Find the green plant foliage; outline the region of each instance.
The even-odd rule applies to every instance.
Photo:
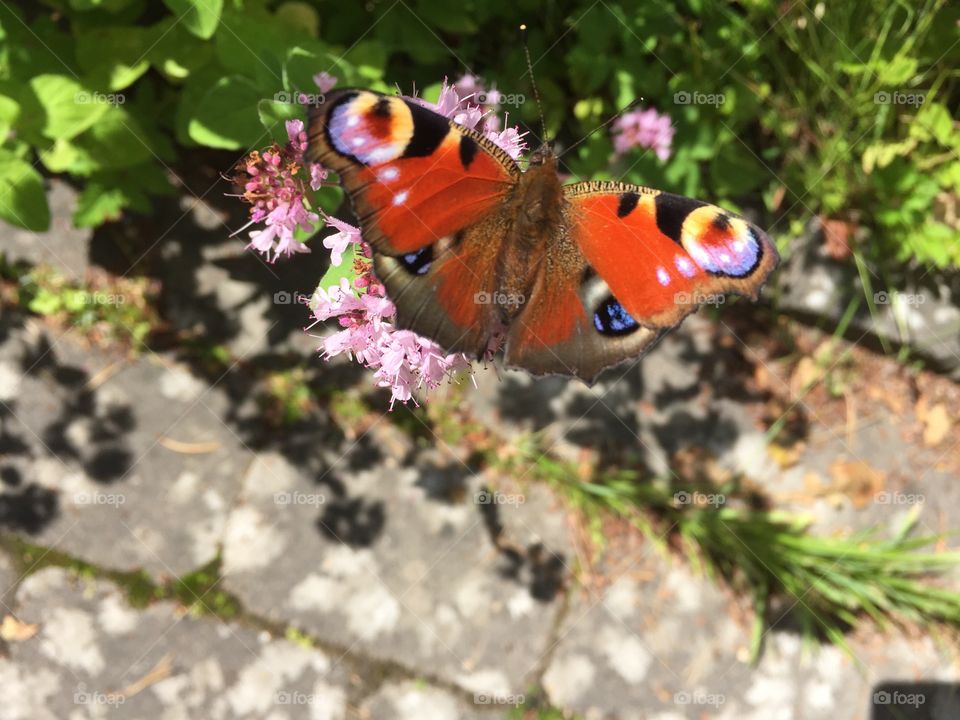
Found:
[[[596,132],[563,159],[564,169],[581,179],[614,177],[701,197],[754,213],[782,242],[814,215],[841,220],[859,229],[861,258],[884,271],[910,264],[944,268],[960,267],[960,136],[954,116],[960,48],[954,38],[960,7],[945,0],[784,4],[773,1],[658,3],[510,0],[464,0],[456,5],[433,0],[386,3],[256,0],[49,0],[28,9],[4,2],[0,11],[0,218],[37,231],[50,224],[41,179],[43,172],[67,175],[79,184],[82,195],[73,217],[78,225],[91,226],[120,217],[126,210],[149,211],[149,197],[169,189],[169,169],[190,162],[196,145],[240,155],[284,137],[283,120],[307,115],[296,94],[319,95],[312,76],[325,70],[345,84],[391,89],[434,88],[440,79],[470,72],[523,101],[501,110],[533,130],[531,144],[539,143],[539,120],[517,27],[524,22],[548,130],[561,150],[579,141],[630,101],[668,113],[676,126],[673,153],[666,162],[638,150],[614,160],[609,131]]]

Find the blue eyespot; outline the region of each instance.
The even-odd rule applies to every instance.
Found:
[[[417,251],[400,256],[398,259],[405,269],[412,274],[423,275],[429,271],[433,258],[433,253],[432,246],[427,246]]]
[[[625,309],[621,304],[612,297],[608,297],[596,310],[593,318],[595,327],[601,334],[617,336],[627,334],[636,330],[639,326],[637,322]]]

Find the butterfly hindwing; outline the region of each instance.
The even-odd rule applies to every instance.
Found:
[[[514,321],[507,350],[507,363],[538,373],[572,374],[591,382],[604,368],[640,355],[703,302],[722,302],[723,293],[735,293],[754,297],[778,261],[776,249],[766,234],[740,217],[706,203],[637,186],[614,183],[585,182],[564,187],[564,220],[548,247],[545,267],[523,312]]]
[[[364,238],[375,250],[374,269],[398,309],[398,324],[435,340],[448,349],[476,353],[483,349],[491,322],[488,310],[474,303],[474,296],[493,293],[495,258],[504,238],[503,203],[520,178],[520,170],[508,154],[480,134],[459,125],[409,99],[360,90],[345,89],[330,94],[310,113],[308,158],[336,171],[350,199]]]
[[[500,213],[491,213],[479,222],[416,252],[397,257],[384,254],[374,254],[374,270],[397,308],[397,324],[433,340],[448,351],[460,351],[476,357],[485,350],[492,328],[498,325],[495,306],[486,300],[494,295],[496,287],[496,258],[506,237],[506,220]]]
[[[649,328],[670,328],[703,303],[720,302],[723,294],[732,293],[756,298],[762,285],[778,261],[776,248],[765,233],[741,217],[706,203],[646,188],[618,183],[580,183],[565,187],[568,226],[570,233],[588,263],[609,289],[608,306],[599,314],[609,316],[616,325],[618,313],[609,313],[617,306],[623,309],[622,317]]]
[[[564,237],[559,244],[561,252],[548,252],[523,311],[513,320],[507,342],[505,361],[508,366],[521,368],[537,375],[550,374],[573,375],[590,382],[605,368],[641,354],[659,338],[662,332],[633,323],[608,323],[603,332],[599,331],[593,308],[602,305],[607,290],[569,239]]]

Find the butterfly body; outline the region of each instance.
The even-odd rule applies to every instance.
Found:
[[[374,249],[374,270],[397,307],[397,324],[432,339],[447,350],[482,355],[494,337],[506,334],[505,363],[539,374],[562,373],[592,381],[604,368],[640,354],[706,299],[731,292],[755,297],[777,261],[776,249],[764,233],[741,218],[712,205],[642,187],[612,182],[561,183],[556,155],[546,145],[532,155],[526,171],[493,142],[412,101],[361,90],[341,90],[311,112],[308,157],[336,171],[350,197],[364,237]]]

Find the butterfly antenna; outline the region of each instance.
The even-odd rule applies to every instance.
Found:
[[[587,140],[600,130],[610,125],[644,99],[642,97],[634,100],[618,111],[612,116],[601,124],[597,126],[582,138],[569,147],[564,149],[558,157],[559,158],[566,154]]]
[[[521,24],[520,28],[522,35],[522,42],[529,74],[541,124],[542,136],[543,143],[547,141],[547,132],[542,107],[538,90],[533,73],[531,57],[527,43],[527,28],[526,24]]]

